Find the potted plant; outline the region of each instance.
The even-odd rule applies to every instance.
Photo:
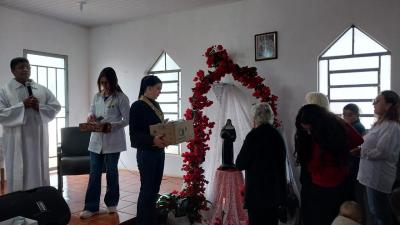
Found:
[[[186,197],[182,197],[176,190],[171,193],[163,194],[158,196],[158,201],[157,199],[156,206],[159,220],[162,224],[173,225],[188,225],[195,224],[196,220],[195,216],[198,209],[191,204],[192,199]],[[210,202],[206,200],[207,203],[210,204]]]
[[[172,191],[174,192],[160,195],[159,194],[156,204],[157,211],[158,217],[161,223],[167,224],[168,217],[183,217],[187,215],[187,200],[179,195],[177,191]]]

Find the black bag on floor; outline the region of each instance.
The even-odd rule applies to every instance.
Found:
[[[53,187],[44,187],[40,187],[25,191],[19,191],[0,196],[0,222],[17,216],[21,216],[38,221],[38,225],[65,225],[69,222],[71,215],[70,209],[59,191]]]

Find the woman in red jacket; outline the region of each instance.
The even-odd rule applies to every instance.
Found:
[[[338,213],[341,203],[348,199],[350,190],[348,176],[349,172],[348,169],[349,151],[361,145],[363,141],[362,137],[349,125],[340,118],[317,105],[311,104],[302,107],[299,111],[296,120],[295,150],[298,163],[300,164],[304,174],[308,174],[306,184],[302,186],[301,195],[303,224],[308,225],[330,225]]]

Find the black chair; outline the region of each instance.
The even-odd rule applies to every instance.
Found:
[[[79,127],[67,127],[61,129],[61,146],[57,150],[57,157],[58,163],[57,167],[58,179],[58,189],[61,193],[63,189],[63,175],[75,175],[90,174],[90,158],[88,148],[91,132],[81,132]],[[105,167],[103,164],[103,172],[105,172]]]

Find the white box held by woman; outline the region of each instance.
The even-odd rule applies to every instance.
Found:
[[[153,125],[150,125],[150,131],[151,135],[155,136],[160,135],[164,135],[164,139],[169,145],[177,144],[188,141],[194,137],[193,122],[192,120],[176,120],[178,121],[173,121],[165,123],[161,123]]]

